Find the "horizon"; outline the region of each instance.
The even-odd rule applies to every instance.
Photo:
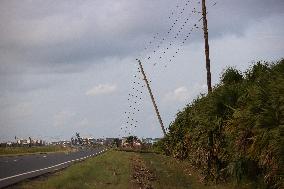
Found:
[[[137,88],[136,82],[140,82],[136,59],[140,57],[154,93],[162,119],[166,128],[175,119],[176,114],[199,95],[207,92],[203,33],[198,20],[200,15],[191,14],[191,10],[200,8],[199,4],[185,1],[158,0],[153,2],[139,0],[103,1],[62,1],[55,3],[51,1],[11,1],[0,2],[0,79],[0,141],[13,140],[15,136],[22,138],[40,138],[44,140],[59,138],[65,139],[70,138],[77,132],[83,136],[102,137],[117,137],[129,134],[140,137],[161,138],[162,132],[148,93],[145,88]],[[212,81],[212,86],[219,84],[221,72],[228,67],[234,67],[243,72],[256,61],[276,61],[283,58],[284,42],[284,2],[280,0],[269,2],[264,0],[236,1],[217,0],[208,2],[208,23]],[[133,117],[136,127],[129,127],[125,112],[134,113],[129,107],[130,102],[139,110]],[[173,23],[177,25],[185,25],[177,38],[168,34]],[[141,98],[139,102],[127,96],[138,93]],[[180,46],[187,32],[191,33],[187,41]],[[167,51],[159,49],[167,48],[169,43],[172,47]],[[187,24],[182,23],[189,17]],[[178,12],[184,8],[183,14]]]

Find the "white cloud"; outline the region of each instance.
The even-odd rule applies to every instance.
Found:
[[[117,89],[116,85],[106,84],[98,84],[100,85],[96,86],[93,88],[87,91],[86,94],[88,96],[94,96],[104,94],[109,94],[113,92]]]
[[[170,92],[165,95],[165,100],[170,101],[184,101],[188,99],[189,99],[190,96],[189,93],[188,89],[184,86],[182,86],[175,89],[175,90]]]

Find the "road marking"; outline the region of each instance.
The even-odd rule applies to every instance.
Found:
[[[17,162],[19,160],[15,159],[14,162]]]
[[[3,178],[0,179],[0,182],[6,180],[21,176],[37,172],[53,168],[69,163],[76,161],[80,161],[87,158],[88,157],[90,156],[86,156],[84,157],[68,161],[61,163],[55,165],[40,169],[36,170],[23,173],[7,177]],[[97,155],[97,153],[93,153],[95,154],[92,154],[92,156]],[[13,160],[16,161],[18,160]]]
[[[48,157],[44,155],[43,158],[44,158]]]

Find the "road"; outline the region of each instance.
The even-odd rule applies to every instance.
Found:
[[[34,177],[50,172],[67,167],[68,166],[75,162],[84,160],[90,157],[98,155],[106,150],[101,147],[94,149],[82,149],[75,152],[64,153],[64,152],[59,153],[39,154],[19,156],[5,157],[0,157],[0,188],[2,188],[16,183],[25,179]]]

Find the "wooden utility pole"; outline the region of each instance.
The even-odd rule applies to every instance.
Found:
[[[207,19],[206,3],[205,0],[202,0],[202,7],[203,25],[204,34],[205,46],[206,66],[207,74],[207,79],[208,93],[212,93],[211,78],[210,64],[209,51],[208,32]],[[208,134],[208,152],[207,156],[208,160],[207,165],[207,176],[210,176],[211,174],[211,170],[213,158],[213,142],[214,140],[212,131],[209,131]]]
[[[140,67],[141,72],[143,76],[143,80],[145,81],[147,88],[151,98],[154,108],[160,124],[163,132],[164,136],[166,136],[166,134],[162,120],[157,106],[153,95],[148,81],[142,65],[141,61],[137,59]]]
[[[205,0],[202,0],[202,8],[203,24],[204,35],[205,43],[205,50],[206,62],[207,78],[208,93],[212,92],[211,81],[211,77],[210,64],[209,51],[208,34],[207,17],[206,18],[207,13],[206,8],[206,4]]]

